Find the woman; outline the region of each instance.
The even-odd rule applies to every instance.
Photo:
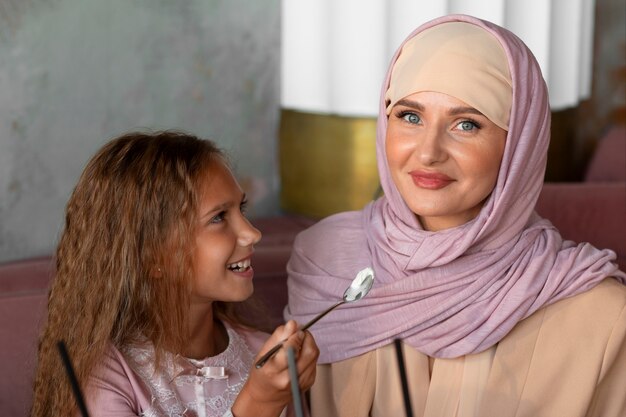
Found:
[[[538,65],[528,48],[514,34],[493,24],[469,16],[455,15],[436,19],[417,28],[396,52],[383,87],[378,124],[377,150],[379,173],[384,196],[359,211],[333,215],[298,236],[289,265],[289,305],[285,315],[303,323],[339,296],[358,270],[371,265],[377,279],[366,299],[340,308],[312,328],[321,351],[317,377],[311,393],[312,416],[402,416],[404,412],[393,340],[402,339],[414,416],[604,416],[626,416],[626,275],[614,265],[615,253],[563,240],[553,226],[534,212],[545,172],[550,126],[550,111],[546,87]]]
[[[286,354],[281,350],[262,370],[252,367],[256,355],[286,338],[296,353],[301,388],[306,390],[314,381],[318,349],[310,335],[298,330],[293,320],[270,335],[252,328],[238,313],[238,308],[253,293],[252,253],[262,234],[245,218],[246,196],[232,174],[221,151],[212,142],[182,133],[166,131],[153,134],[130,132],[105,144],[87,165],[67,204],[66,224],[57,249],[57,272],[49,297],[47,322],[40,341],[32,417],[79,415],[56,348],[59,341],[65,340],[91,416],[135,416],[278,417],[292,400]]]

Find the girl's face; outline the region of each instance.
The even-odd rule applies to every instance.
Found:
[[[406,97],[396,104],[389,115],[386,140],[387,159],[392,178],[402,197],[409,207],[418,217],[424,229],[434,231],[455,227],[464,224],[477,216],[485,200],[494,188],[504,150],[507,132],[496,125],[478,111],[452,96],[435,92],[419,92]]]
[[[253,293],[253,270],[251,264],[251,256],[253,252],[253,245],[261,239],[261,232],[253,227],[244,215],[246,202],[246,197],[230,170],[222,162],[213,162],[200,193],[195,255],[195,272],[192,302],[221,301],[243,301]]]

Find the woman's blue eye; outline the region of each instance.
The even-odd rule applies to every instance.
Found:
[[[459,128],[464,131],[470,131],[478,127],[477,124],[471,121],[463,121],[458,124]]]
[[[247,213],[248,207],[248,203],[247,201],[243,201],[240,205],[240,209],[241,213],[245,215]]]
[[[420,118],[417,114],[413,113],[407,113],[401,116],[406,121],[412,124],[417,124],[420,122]]]

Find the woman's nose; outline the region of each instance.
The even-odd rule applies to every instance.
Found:
[[[253,245],[259,242],[262,236],[261,232],[251,224],[247,218],[243,217],[242,220],[239,232],[238,233],[237,240],[239,245],[244,247]]]
[[[445,137],[445,133],[439,129],[431,128],[426,131],[419,141],[417,152],[421,163],[426,166],[427,166],[442,162],[446,159],[447,155],[444,143]]]

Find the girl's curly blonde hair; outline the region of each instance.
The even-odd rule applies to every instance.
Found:
[[[151,134],[135,132],[118,137],[101,148],[87,164],[67,204],[64,228],[56,252],[56,274],[48,299],[48,318],[39,341],[38,366],[35,378],[32,416],[54,416],[76,414],[77,410],[57,349],[57,343],[63,339],[70,354],[80,385],[84,388],[88,378],[95,370],[109,343],[119,348],[145,338],[154,345],[158,363],[163,351],[182,352],[187,338],[189,298],[191,285],[199,184],[205,180],[210,164],[217,162],[226,163],[223,154],[212,142],[182,132],[166,131]],[[214,303],[215,316],[236,324],[240,321],[232,304]]]

